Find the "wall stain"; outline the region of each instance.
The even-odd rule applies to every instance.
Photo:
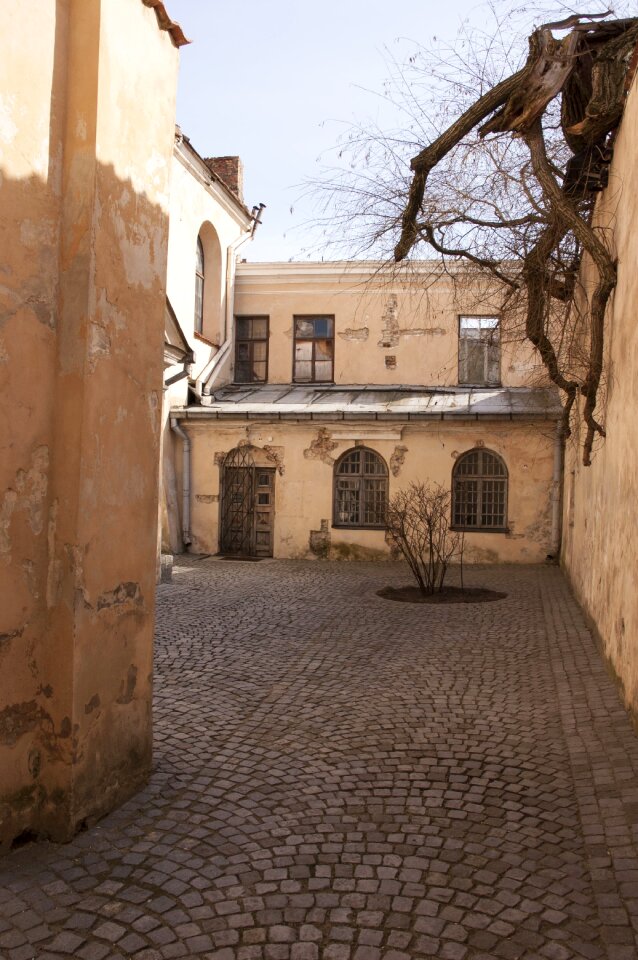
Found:
[[[326,518],[320,521],[320,530],[310,530],[309,535],[309,549],[312,554],[322,559],[327,559],[330,551],[331,537],[329,522]]]
[[[96,692],[91,698],[85,706],[84,711],[85,715],[89,715],[91,713],[96,709],[100,707],[101,701],[99,696]]]
[[[131,581],[127,581],[119,584],[114,590],[103,593],[98,597],[97,606],[98,611],[104,609],[131,603],[138,605],[143,605],[143,597],[138,583]]]
[[[48,487],[49,447],[41,444],[32,451],[29,469],[20,468],[16,472],[13,485],[6,490],[0,502],[0,557],[8,563],[11,558],[11,524],[14,514],[20,511],[26,512],[32,532],[37,536],[43,531],[43,509]]]
[[[3,648],[9,645],[12,640],[21,637],[24,631],[24,627],[22,627],[17,629],[10,632],[4,633],[0,633],[0,652],[2,652]]]
[[[6,707],[0,712],[0,743],[9,746],[14,746],[22,736],[32,731],[44,723],[49,724],[53,730],[53,723],[51,717],[35,700],[19,702]]]
[[[116,702],[119,704],[127,704],[132,701],[136,685],[137,675],[137,667],[131,663],[127,672],[126,683],[122,682],[120,695],[117,698]]]

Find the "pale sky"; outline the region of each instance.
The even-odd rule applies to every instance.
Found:
[[[248,260],[321,259],[303,223],[314,216],[312,202],[300,198],[303,181],[318,176],[322,156],[333,147],[346,124],[369,117],[384,127],[393,125],[392,109],[377,96],[388,74],[388,55],[403,62],[414,48],[414,42],[426,42],[435,35],[452,41],[463,17],[476,16],[477,0],[323,0],[315,5],[298,0],[237,0],[233,4],[216,0],[166,0],[170,16],[179,21],[192,44],[182,48],[176,120],[202,156],[240,154],[244,164],[245,202],[249,208],[262,201],[268,206],[253,242],[242,250]]]

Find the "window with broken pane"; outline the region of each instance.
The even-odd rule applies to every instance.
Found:
[[[298,382],[334,382],[334,316],[294,316],[294,360],[293,381]]]
[[[500,385],[500,321],[498,317],[490,316],[460,316],[459,321],[459,383],[470,385]]]
[[[263,383],[267,381],[268,371],[268,352],[269,318],[265,316],[244,316],[235,318],[235,382],[242,383]]]
[[[502,459],[492,451],[479,448],[470,451],[458,458],[453,469],[452,502],[452,517],[453,525],[456,529],[503,531],[507,529],[507,508],[508,476],[507,469]]]
[[[388,471],[385,462],[381,456],[368,448],[359,447],[345,453],[336,463],[334,473],[334,526],[384,528],[388,494]]]

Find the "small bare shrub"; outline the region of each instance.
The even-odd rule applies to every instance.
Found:
[[[423,595],[430,595],[442,590],[449,565],[456,556],[462,565],[464,535],[450,530],[450,511],[451,495],[449,491],[435,483],[412,482],[407,488],[396,493],[389,501],[386,517],[387,537],[401,553],[409,566]]]

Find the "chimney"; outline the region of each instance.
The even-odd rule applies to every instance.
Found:
[[[243,165],[239,156],[225,156],[217,157],[205,158],[205,162],[211,172],[215,174],[236,197],[243,203]]]

